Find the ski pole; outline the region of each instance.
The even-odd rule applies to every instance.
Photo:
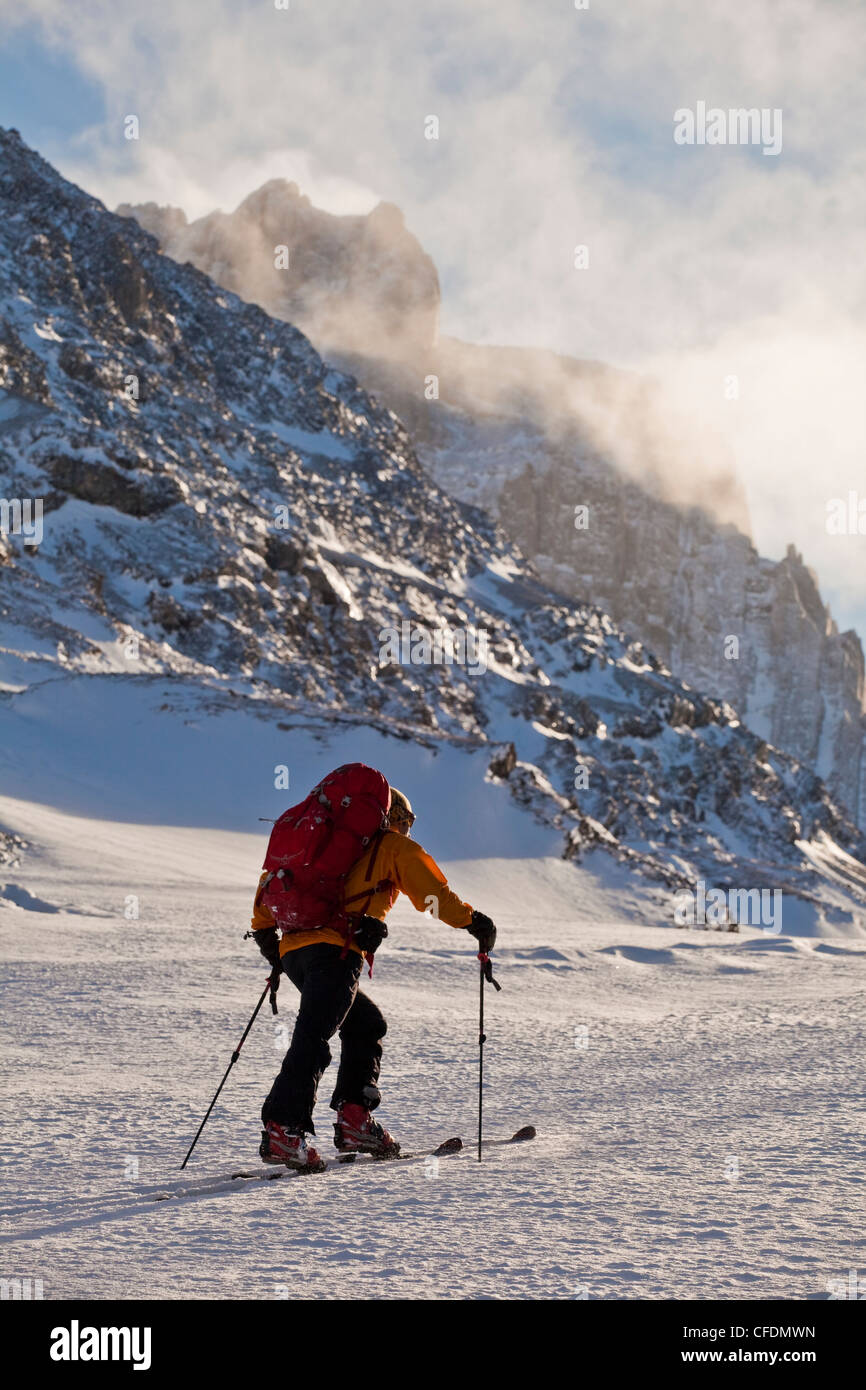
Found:
[[[483,1051],[486,1038],[484,1031],[484,985],[486,980],[493,985],[498,992],[502,988],[494,978],[492,972],[492,963],[485,952],[479,952],[477,957],[479,962],[479,1077],[478,1104],[478,1162],[482,1160],[483,1095]]]
[[[235,1050],[232,1054],[229,1065],[225,1073],[180,1168],[184,1169],[188,1161],[219,1096],[233,1066],[239,1058],[240,1051],[267,996],[271,994],[271,1004],[273,1012],[277,1012],[275,996],[271,983],[273,977],[269,976],[266,986]]]

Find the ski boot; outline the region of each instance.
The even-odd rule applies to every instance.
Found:
[[[308,1143],[302,1130],[288,1129],[270,1120],[263,1131],[259,1151],[261,1158],[265,1163],[285,1166],[307,1172],[323,1172],[327,1166],[313,1145]]]
[[[400,1152],[400,1146],[385,1129],[371,1118],[371,1112],[362,1105],[354,1103],[341,1103],[334,1126],[335,1134],[334,1139],[335,1147],[342,1153],[367,1153],[379,1158],[396,1158]]]

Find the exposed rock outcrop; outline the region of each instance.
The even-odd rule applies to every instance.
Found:
[[[315,208],[293,182],[275,178],[251,194],[231,213],[214,212],[189,223],[181,209],[150,204],[118,206],[118,215],[133,217],[159,240],[164,252],[180,262],[188,261],[211,277],[216,283],[303,329],[324,353],[333,348],[345,348],[397,357],[415,356],[431,347],[436,337],[440,294],[436,267],[407,228],[399,208],[382,201],[368,215],[336,216]],[[278,251],[286,247],[288,264]]]

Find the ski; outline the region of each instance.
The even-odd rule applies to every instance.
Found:
[[[453,1137],[444,1141],[434,1148],[397,1154],[392,1156],[371,1154],[359,1152],[349,1152],[338,1154],[335,1159],[329,1162],[336,1164],[351,1163],[358,1159],[368,1160],[378,1163],[387,1163],[433,1156],[444,1156],[461,1151],[463,1147],[463,1140],[458,1137]]]
[[[261,1171],[239,1170],[223,1178],[205,1180],[156,1195],[151,1200],[158,1202],[195,1196],[203,1196],[244,1187],[253,1183],[278,1180],[290,1176],[316,1176],[315,1170],[309,1173],[286,1166],[275,1166]],[[463,1149],[463,1140],[458,1137],[452,1137],[431,1148],[403,1153],[389,1157],[354,1152],[338,1154],[335,1158],[325,1160],[326,1166],[322,1172],[357,1161],[366,1164],[386,1165],[416,1159],[445,1156],[459,1152]]]
[[[529,1141],[537,1138],[537,1131],[535,1127],[531,1125],[526,1125],[507,1138],[482,1139],[482,1148],[488,1147],[505,1146]]]
[[[223,1178],[209,1179],[158,1194],[150,1199],[157,1202],[196,1196],[203,1196],[245,1187],[254,1183],[279,1180],[291,1176],[317,1176],[314,1172],[307,1173],[285,1166],[275,1166],[261,1171],[238,1170]],[[358,1162],[365,1166],[384,1165],[425,1158],[447,1156],[462,1151],[464,1147],[461,1137],[452,1137],[431,1148],[406,1152],[391,1157],[355,1152],[337,1154],[334,1158],[326,1160],[325,1172],[341,1166]],[[526,1125],[507,1138],[482,1139],[482,1148],[505,1147],[526,1142],[537,1138],[537,1131],[533,1125]]]
[[[361,1160],[365,1163],[385,1164],[434,1156],[443,1156],[461,1151],[463,1147],[463,1140],[458,1137],[451,1137],[433,1148],[390,1155],[379,1155],[355,1151],[339,1153],[332,1159],[325,1160],[327,1169]],[[232,1175],[232,1180],[256,1178],[262,1177],[259,1173],[239,1172]],[[299,1172],[303,1174],[303,1170],[287,1168],[263,1176],[281,1177],[287,1172]]]

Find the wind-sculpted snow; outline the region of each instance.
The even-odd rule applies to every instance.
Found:
[[[866,899],[858,870],[841,877],[833,865],[866,857],[864,838],[812,771],[753,735],[726,701],[694,692],[598,608],[570,605],[543,585],[534,569],[483,513],[448,496],[424,471],[398,418],[324,361],[302,334],[161,254],[152,236],[65,182],[12,132],[0,137],[0,386],[10,402],[0,433],[4,496],[43,503],[40,535],[2,535],[2,648],[7,720],[26,707],[28,687],[67,676],[161,683],[170,675],[187,706],[244,708],[264,719],[303,718],[312,730],[353,722],[428,746],[489,747],[489,774],[536,820],[556,830],[567,859],[598,849],[672,890],[703,876],[717,883],[779,888],[854,920]],[[458,659],[437,663],[434,637],[456,633]]]

